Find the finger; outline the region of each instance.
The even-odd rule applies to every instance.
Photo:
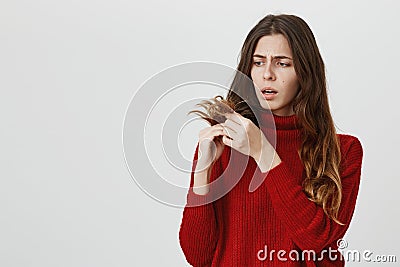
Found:
[[[241,117],[242,117],[239,113],[235,112],[231,113],[229,113],[225,114],[225,118],[226,116],[227,120],[230,120],[240,125],[242,124]]]
[[[236,124],[232,122],[230,123],[221,123],[221,127],[222,126],[224,130],[229,130],[230,132],[237,133],[237,128],[238,128]]]
[[[227,136],[228,138],[232,138],[230,137],[229,136],[229,132],[221,125],[217,126],[219,127],[215,127],[211,129],[209,133],[207,133],[206,138],[215,141],[218,137]]]
[[[238,124],[235,122],[229,119],[223,124],[226,127],[231,129],[233,135],[237,136],[236,137],[245,133],[246,131],[245,125],[243,124]]]
[[[220,133],[224,131],[224,127],[222,125],[219,124],[209,127],[209,129],[208,133],[214,136],[216,133]]]
[[[230,119],[228,119],[223,123],[221,124],[225,127],[228,127],[233,130],[233,131],[238,132],[238,128],[239,130],[241,126],[241,124],[239,124]]]
[[[210,132],[208,136],[212,139],[215,137],[220,136],[226,135],[226,133],[223,128],[219,129],[214,129],[211,131]]]
[[[223,136],[222,138],[222,142],[226,145],[230,147],[233,147],[233,140],[226,136]]]
[[[229,126],[227,126],[224,124],[222,124],[223,128],[223,130],[226,136],[227,136],[231,139],[233,139],[236,135],[237,137],[237,132]]]

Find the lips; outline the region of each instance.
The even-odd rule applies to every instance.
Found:
[[[266,87],[261,90],[262,94],[276,94],[278,93],[274,88],[270,87]]]
[[[273,90],[263,90],[262,93],[265,94],[277,94],[277,91]]]
[[[261,90],[261,91],[263,95],[264,99],[268,100],[272,100],[278,92],[273,88],[271,87],[266,87]]]

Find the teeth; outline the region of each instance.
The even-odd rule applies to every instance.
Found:
[[[263,90],[263,93],[275,93],[275,91],[271,90]]]

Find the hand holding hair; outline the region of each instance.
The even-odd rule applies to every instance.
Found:
[[[207,170],[221,155],[225,146],[222,140],[221,136],[225,135],[224,129],[221,124],[217,124],[203,129],[199,132],[199,142],[198,159],[197,163],[196,170],[200,172]]]
[[[226,118],[227,118],[225,122],[220,124],[223,128],[224,135],[222,137],[222,142],[243,154],[250,156],[254,159],[262,172],[266,172],[279,164],[281,160],[273,147],[269,142],[261,130],[250,120],[235,112],[225,114]]]

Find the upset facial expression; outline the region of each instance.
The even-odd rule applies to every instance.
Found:
[[[261,106],[265,109],[270,109],[275,115],[286,116],[294,114],[293,109],[292,101],[296,95],[299,89],[299,85],[293,62],[292,52],[286,39],[282,34],[275,34],[261,37],[256,46],[252,61],[251,77],[255,86],[256,94]]]

